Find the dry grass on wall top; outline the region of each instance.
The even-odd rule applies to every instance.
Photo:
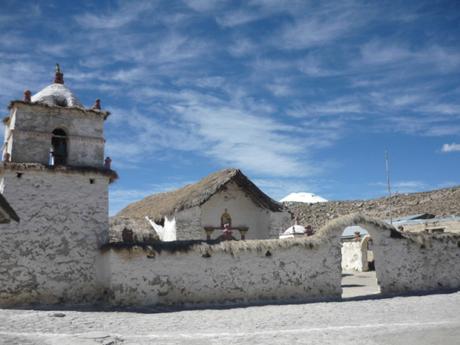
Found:
[[[346,227],[356,225],[368,230],[374,230],[380,232],[387,232],[391,238],[398,239],[404,239],[416,242],[420,244],[428,244],[434,240],[443,242],[444,241],[460,241],[460,233],[427,233],[421,232],[417,233],[407,232],[400,232],[392,225],[380,220],[361,214],[352,214],[337,218],[329,222],[319,230],[315,235],[322,241],[336,237],[336,238],[340,237]]]
[[[310,236],[312,237],[278,240],[279,239],[264,240],[227,241],[220,242],[215,240],[211,241],[194,240],[190,241],[180,241],[166,242],[156,241],[149,243],[136,242],[132,243],[126,243],[120,242],[107,244],[101,247],[102,253],[108,250],[121,251],[142,250],[150,253],[154,252],[160,255],[162,252],[175,253],[181,253],[194,252],[199,255],[206,256],[218,253],[224,253],[232,255],[236,255],[240,253],[249,252],[256,252],[261,253],[272,252],[278,250],[283,250],[296,247],[308,249],[314,249],[319,247],[322,241],[317,236]]]
[[[396,230],[393,226],[383,221],[376,219],[370,217],[362,214],[351,214],[349,215],[343,216],[330,221],[324,226],[317,231],[316,236],[318,236],[322,239],[329,239],[333,238],[340,237],[345,229],[349,226],[360,226],[368,231],[368,228],[377,229],[381,231],[389,231],[389,232],[393,238],[402,238],[403,236],[400,232]]]

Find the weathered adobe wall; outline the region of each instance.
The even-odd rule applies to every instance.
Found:
[[[65,130],[68,137],[68,164],[75,166],[91,166],[102,167],[104,157],[103,116],[89,112],[80,111],[75,109],[33,106],[21,104],[12,109],[10,123],[13,128],[12,145],[10,139],[8,146],[12,146],[11,159],[16,162],[23,162],[48,164],[52,133],[57,127]]]
[[[360,215],[351,215],[339,218],[329,223],[315,235],[331,239],[334,246],[340,247],[340,237],[343,231],[347,226],[356,225],[363,227],[368,231],[373,240],[372,248],[375,261],[376,274],[382,293],[397,293],[413,291],[426,291],[438,289],[453,289],[460,288],[460,236],[453,234],[419,234],[399,233],[389,224]]]
[[[141,306],[195,304],[251,303],[266,301],[297,301],[326,298],[339,298],[341,293],[340,285],[341,271],[337,268],[340,264],[340,256],[335,247],[323,243],[319,245],[316,240],[290,240],[232,241],[211,245],[205,244],[195,245],[177,252],[163,251],[140,247],[104,249],[99,270],[107,273],[108,284],[106,286],[109,303],[115,305],[132,305]]]
[[[102,252],[99,269],[106,274],[105,280],[108,302],[115,305],[136,305],[140,306],[182,304],[220,304],[228,302],[299,301],[324,298],[338,298],[341,294],[341,244],[340,237],[345,227],[352,225],[360,225],[367,229],[372,236],[377,276],[382,293],[398,293],[410,291],[423,291],[444,288],[460,288],[460,240],[459,236],[433,235],[403,237],[391,226],[364,216],[354,215],[335,220],[312,236],[307,238],[280,240],[231,241],[213,245],[203,244],[189,246],[173,252],[159,248],[134,246],[135,247],[118,246],[106,247]]]
[[[96,257],[100,254],[99,247],[107,241],[108,220],[107,211],[108,204],[107,187],[109,178],[98,174],[66,173],[24,170],[20,178],[15,174],[21,170],[3,170],[2,181],[3,193],[17,213],[21,222],[0,225],[0,305],[12,305],[38,303],[42,304],[66,302],[71,303],[94,302],[102,294],[96,283]],[[94,184],[90,184],[89,178],[94,179]]]

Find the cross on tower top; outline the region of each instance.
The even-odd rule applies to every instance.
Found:
[[[58,63],[56,63],[55,76],[54,83],[63,84],[64,84],[64,77],[63,79],[64,74],[62,72]]]

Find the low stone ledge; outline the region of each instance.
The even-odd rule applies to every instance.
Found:
[[[44,103],[34,102],[26,102],[19,100],[15,100],[10,102],[8,109],[12,109],[13,107],[18,105],[21,106],[39,107],[40,108],[59,110],[65,109],[66,110],[71,110],[86,114],[93,114],[98,116],[102,116],[105,121],[110,114],[110,112],[96,109],[89,109],[78,107],[64,107],[53,105],[49,105]]]
[[[102,168],[93,167],[85,166],[78,166],[58,165],[52,166],[39,163],[25,163],[7,162],[3,162],[0,166],[0,173],[4,170],[36,171],[42,171],[60,173],[70,173],[68,174],[78,173],[99,174],[110,178],[110,184],[118,179],[118,174],[114,170]]]

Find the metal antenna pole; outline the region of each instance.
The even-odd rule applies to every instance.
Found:
[[[385,152],[385,163],[386,167],[387,183],[388,192],[389,204],[389,210],[390,220],[390,224],[392,224],[392,203],[391,196],[392,198],[391,191],[390,173],[389,162],[389,157],[387,149]]]

